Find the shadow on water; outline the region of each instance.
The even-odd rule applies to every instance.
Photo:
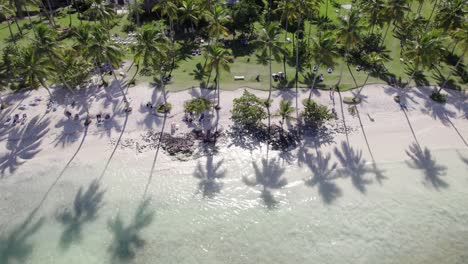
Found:
[[[108,221],[108,225],[109,229],[113,235],[113,240],[109,250],[112,256],[112,263],[115,263],[115,259],[126,263],[135,257],[136,251],[143,248],[145,244],[145,241],[140,234],[144,228],[148,227],[152,223],[154,216],[154,211],[149,211],[150,201],[149,199],[144,199],[138,207],[132,220],[127,226],[119,215],[112,219]]]
[[[220,169],[223,163],[223,160],[219,161],[215,163],[213,160],[213,156],[209,155],[206,160],[206,164],[203,166],[201,162],[199,161],[195,170],[194,175],[195,178],[199,179],[198,188],[198,192],[202,193],[203,197],[213,198],[216,194],[220,192],[223,185],[224,184],[218,180],[225,177],[226,172]]]
[[[332,181],[337,178],[336,174],[334,173],[337,167],[337,163],[330,164],[331,154],[324,155],[321,151],[317,151],[317,155],[315,156],[311,154],[306,154],[305,159],[305,163],[309,168],[312,172],[313,176],[305,180],[305,184],[310,187],[318,186],[318,191],[324,203],[330,204],[342,195],[341,189]]]
[[[49,120],[47,119],[43,121],[37,116],[25,125],[17,124],[9,133],[2,138],[0,138],[0,142],[6,140],[6,148],[8,152],[0,158],[0,164],[1,178],[3,178],[6,171],[13,173],[23,164],[28,160],[33,158],[36,154],[40,152],[40,147],[43,137],[47,134],[48,130]]]
[[[26,220],[8,233],[4,233],[0,235],[0,263],[4,264],[21,263],[25,263],[26,259],[30,256],[33,250],[33,245],[29,241],[34,234],[41,228],[44,222],[44,217],[34,221],[35,210],[27,218]]]
[[[243,182],[247,185],[253,187],[261,184],[262,188],[261,197],[268,209],[274,209],[277,205],[279,203],[271,192],[270,189],[279,189],[287,185],[287,180],[281,176],[285,173],[285,168],[281,167],[278,160],[273,158],[268,160],[268,154],[266,158],[262,159],[260,167],[257,163],[253,163],[254,170],[255,174],[255,178],[251,179],[246,177],[243,178]]]
[[[143,197],[146,197],[147,193],[153,177],[154,169],[156,165],[157,158],[160,150],[163,138],[164,131],[167,118],[167,114],[165,114],[164,117],[162,124],[161,131],[159,137],[158,143],[155,154],[150,172],[148,179],[143,195]]]
[[[435,189],[446,188],[450,185],[440,178],[446,174],[447,167],[440,165],[438,165],[436,161],[432,156],[431,151],[427,148],[421,149],[420,146],[415,143],[413,143],[406,152],[411,159],[411,161],[407,163],[409,167],[416,169],[422,170],[425,175],[425,181],[431,184]]]
[[[373,183],[371,180],[365,178],[365,174],[370,171],[366,166],[366,160],[362,156],[362,151],[353,149],[350,145],[343,141],[341,144],[341,150],[336,147],[334,149],[335,154],[339,161],[342,167],[339,171],[343,177],[351,177],[352,185],[362,193],[366,193],[366,185]]]
[[[57,213],[56,220],[62,224],[65,228],[61,236],[60,243],[61,249],[68,249],[73,242],[79,242],[81,239],[83,225],[96,219],[98,211],[102,205],[104,191],[101,191],[98,181],[94,180],[85,191],[82,186],[77,193],[72,207]]]

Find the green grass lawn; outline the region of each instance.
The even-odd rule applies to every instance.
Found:
[[[264,90],[269,89],[269,71],[268,66],[257,64],[256,59],[256,51],[248,47],[234,46],[233,52],[235,56],[230,72],[222,72],[220,82],[221,89],[232,90],[243,87]],[[194,78],[193,73],[196,68],[197,64],[204,65],[204,56],[194,56],[190,54],[178,62],[177,67],[173,72],[173,80],[167,85],[167,89],[173,91],[186,89],[199,86],[201,82]],[[385,63],[389,72],[404,81],[408,80],[404,65],[400,60],[400,42],[392,34],[393,28],[390,28],[385,44],[391,55],[391,61]],[[340,90],[346,90],[356,87],[350,74],[342,59],[338,58],[332,74],[326,73],[327,67],[323,66],[318,72],[324,74],[325,78],[324,82],[319,84],[319,88],[326,89],[338,83],[341,67],[344,66]],[[28,45],[33,34],[28,26],[29,20],[24,18],[18,23],[23,29],[24,37],[16,43],[20,46]],[[6,45],[9,38],[9,32],[6,23],[1,23],[0,28],[0,50]],[[328,15],[332,20],[336,20],[338,16],[346,14],[348,11],[342,8],[336,8],[329,4]],[[69,27],[69,15],[61,11],[61,15],[56,17],[56,23],[62,27]],[[293,64],[288,64],[286,70],[288,77],[289,87],[294,87],[294,81],[295,69]],[[126,17],[122,17],[117,25],[111,30],[111,34],[126,35],[122,31],[122,27],[127,21]],[[359,86],[363,84],[367,76],[365,72],[357,72],[353,66],[351,68]],[[432,6],[430,2],[426,2],[422,10],[422,16],[429,17]],[[304,82],[308,70],[299,74],[300,87],[309,87],[310,85]],[[273,72],[284,72],[282,62],[274,62],[272,66]],[[426,70],[425,75],[431,86],[436,84],[432,72]],[[137,75],[137,82],[152,82],[152,77]],[[316,26],[306,23],[305,33],[312,26],[312,36],[316,36]],[[76,14],[72,14],[72,24],[77,26],[80,22]],[[381,79],[370,77],[368,83],[385,83]],[[132,53],[126,48],[125,59],[132,60]],[[70,39],[66,39],[61,43],[65,46],[69,46],[74,42]],[[38,17],[33,17],[33,23],[48,23],[44,20],[40,21]],[[274,82],[274,88],[283,88],[286,84]],[[235,81],[233,76],[244,76],[245,80]],[[441,71],[448,76],[449,70],[445,65]],[[339,0],[340,4],[350,4],[350,0]],[[325,16],[325,3],[321,8],[321,13]],[[13,23],[12,28],[14,33],[19,32]],[[132,76],[136,69],[132,69],[128,74]],[[417,4],[412,4],[413,11],[417,9]],[[256,79],[258,74],[261,78],[259,83]],[[292,44],[288,44],[288,48],[292,51]],[[82,23],[92,23],[83,20]],[[289,33],[288,38],[294,38]],[[256,29],[261,28],[257,24]],[[465,58],[465,65],[468,60]],[[462,53],[458,49],[458,54]],[[462,88],[464,85],[459,84]]]

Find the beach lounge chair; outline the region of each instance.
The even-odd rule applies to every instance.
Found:
[[[27,117],[27,114],[24,113],[21,120],[21,125],[24,125],[26,121]]]
[[[333,70],[330,66],[327,71],[330,75],[333,71]]]
[[[97,122],[98,125],[102,123],[102,118],[101,114],[98,114],[97,116],[96,114]]]
[[[8,116],[5,121],[4,124],[6,125],[10,125],[11,121],[12,121],[12,117],[10,116]]]
[[[323,82],[324,80],[324,75],[322,74],[320,74],[319,79],[320,82]]]
[[[20,110],[26,110],[27,108],[28,107],[24,104],[20,104],[19,107]]]
[[[315,72],[318,71],[318,66],[316,63],[313,67],[313,71]]]
[[[17,114],[15,114],[13,120],[13,125],[15,125],[19,120],[19,115]]]
[[[234,76],[234,79],[235,81],[240,80],[244,80],[245,78],[245,76]]]

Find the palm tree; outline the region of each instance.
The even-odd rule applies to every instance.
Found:
[[[286,49],[284,47],[283,42],[278,40],[280,35],[279,25],[276,21],[263,27],[260,33],[259,40],[255,41],[255,45],[260,45],[262,54],[268,54],[269,74],[269,93],[267,101],[268,106],[271,99],[272,89],[272,61],[273,59],[278,62],[281,61],[281,55],[286,53]]]
[[[436,15],[436,22],[439,27],[447,31],[455,30],[463,27],[464,23],[466,23],[466,19],[468,11],[466,9],[466,1],[460,0],[450,0],[443,3],[441,8],[438,11]]]
[[[216,43],[218,39],[221,35],[226,36],[230,33],[228,29],[224,24],[232,19],[231,18],[231,17],[228,13],[227,9],[222,6],[218,5],[217,5],[213,7],[212,7],[205,15],[208,22],[208,26],[207,26],[210,37],[210,44],[213,39]]]
[[[314,61],[319,70],[321,65],[325,65],[329,67],[335,65],[334,59],[339,56],[339,52],[337,48],[336,41],[336,36],[332,32],[328,31],[323,34],[319,35],[317,39],[313,39],[312,50]],[[310,101],[312,96],[312,92],[315,87],[316,79],[317,81],[317,76],[314,76],[313,82],[309,92],[308,100]]]
[[[18,67],[19,73],[24,79],[25,84],[33,88],[37,88],[41,85],[46,89],[51,99],[53,97],[48,86],[47,87],[46,79],[51,77],[54,71],[54,70],[48,59],[44,56],[39,55],[37,50],[34,46],[30,46],[21,50],[20,51],[20,57]]]
[[[295,119],[293,115],[294,111],[295,111],[292,105],[291,101],[287,100],[282,100],[280,103],[279,109],[277,114],[275,115],[281,117],[281,127],[283,130],[283,126],[285,121]]]
[[[455,34],[452,35],[455,37],[460,37],[460,41],[462,42],[463,47],[463,51],[460,57],[453,68],[451,70],[448,76],[446,77],[444,82],[437,92],[438,93],[440,93],[442,89],[446,87],[447,82],[449,81],[451,76],[456,72],[459,66],[464,60],[464,56],[466,53],[468,49],[468,28],[466,25],[465,27],[458,30],[457,30]],[[453,54],[455,49],[455,47],[452,52]]]
[[[355,93],[354,99],[357,99],[366,85],[371,73],[375,73],[385,68],[383,63],[390,60],[390,58],[387,53],[389,52],[387,50],[380,52],[379,52],[373,52],[369,54],[366,54],[366,59],[369,64],[369,68],[367,69],[368,73],[366,78],[363,84],[356,94]]]
[[[231,50],[223,48],[220,44],[215,44],[206,47],[205,51],[205,55],[208,61],[206,67],[209,69],[215,69],[216,79],[217,103],[216,108],[219,109],[220,107],[220,94],[219,85],[221,69],[230,72],[230,68],[229,64],[233,62],[233,59]]]
[[[384,43],[390,26],[393,22],[394,27],[395,26],[400,23],[404,19],[405,15],[406,12],[410,11],[410,9],[408,5],[407,0],[388,0],[385,5],[385,9],[383,12],[384,17],[387,19],[387,28],[385,32],[384,38],[382,39],[382,43]]]
[[[180,13],[179,19],[180,17],[181,22],[188,22],[190,23],[192,32],[194,32],[195,28],[194,25],[198,24],[200,14],[200,10],[196,0],[183,0],[180,7],[178,9]]]
[[[167,49],[167,39],[160,31],[155,28],[151,26],[146,26],[136,35],[136,44],[131,48],[134,54],[134,58],[132,66],[134,65],[136,66],[136,70],[129,84],[132,83],[139,71],[141,65],[147,68],[150,68],[154,62],[155,59],[163,57],[166,53]]]
[[[122,87],[120,82],[118,81],[115,69],[119,68],[124,54],[120,47],[111,41],[105,29],[101,26],[95,26],[91,32],[91,38],[86,49],[89,56],[94,59],[95,63],[98,68],[105,63],[111,66],[113,75],[123,96],[124,101],[127,109],[129,103],[126,96],[125,92]],[[103,81],[102,72],[101,74],[101,78]]]
[[[277,4],[277,8],[275,12],[281,13],[280,20],[280,21],[284,21],[285,25],[285,37],[284,41],[287,42],[288,36],[288,31],[289,21],[296,19],[297,19],[296,15],[293,11],[295,8],[294,1],[284,0],[279,0]],[[287,54],[284,54],[283,59],[283,70],[286,77],[287,79],[286,58]]]
[[[98,21],[102,22],[104,26],[108,27],[110,22],[116,15],[115,11],[106,1],[102,0],[90,0],[90,6],[88,10],[86,10],[84,14],[94,21],[94,23],[97,23]]]
[[[386,20],[386,16],[382,13],[385,11],[385,1],[383,0],[363,0],[360,2],[360,6],[362,10],[366,15],[366,16],[370,18],[369,23],[371,27],[371,33],[373,33],[375,25],[382,27]]]
[[[443,39],[441,36],[441,31],[432,30],[434,31],[428,31],[423,33],[417,37],[417,40],[413,40],[408,43],[408,47],[404,50],[403,54],[407,61],[414,66],[413,70],[408,82],[404,88],[406,88],[419,70],[430,67],[435,63],[439,61],[441,57],[445,50],[443,43]]]
[[[353,9],[350,13],[348,17],[340,17],[339,20],[340,25],[337,31],[337,39],[345,49],[345,61],[348,59],[349,51],[355,46],[362,40],[362,32],[365,28],[363,24],[359,14],[359,10]],[[339,80],[337,86],[341,83],[343,71],[343,66],[342,64]],[[348,67],[349,71],[354,78],[350,69],[348,61],[346,63]],[[358,86],[355,80],[354,79],[356,86]]]

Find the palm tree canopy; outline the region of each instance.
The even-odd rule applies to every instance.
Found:
[[[257,40],[252,43],[255,45],[259,45],[261,48],[261,53],[265,55],[269,53],[271,48],[271,54],[277,62],[281,61],[283,55],[287,54],[287,50],[284,46],[283,42],[279,40],[280,34],[280,30],[279,23],[273,22],[263,27]]]
[[[233,61],[232,53],[230,49],[226,49],[222,46],[218,44],[207,46],[206,45],[205,51],[205,55],[208,60],[207,64],[206,65],[207,69],[222,69],[228,72],[230,71],[230,65]]]
[[[46,79],[51,79],[53,76],[53,68],[50,63],[45,56],[39,56],[37,49],[33,46],[30,46],[21,50],[20,51],[20,58],[18,64],[18,69],[20,72],[20,76],[24,77],[24,82],[29,86],[33,88],[38,88],[40,84],[44,84]]]
[[[407,48],[403,52],[404,57],[418,67],[418,66],[427,67],[431,66],[434,63],[440,61],[440,58],[445,51],[443,39],[441,36],[441,31],[432,30],[434,31],[427,31],[423,33],[415,40],[410,41]]]
[[[359,11],[354,9],[350,12],[348,17],[340,17],[339,20],[340,24],[337,30],[337,40],[347,49],[353,48],[356,44],[360,42],[362,38],[362,33],[365,27],[362,22],[360,18]]]
[[[316,64],[321,65],[333,66],[335,64],[334,59],[339,56],[339,53],[336,42],[336,36],[332,32],[328,31],[318,37],[313,39],[312,48],[313,57]]]
[[[152,26],[144,26],[136,36],[136,42],[138,43],[131,47],[134,54],[134,61],[137,66],[141,63],[146,67],[148,67],[152,65],[155,59],[159,59],[159,60],[163,57],[167,56],[168,39],[158,30]]]
[[[442,7],[438,11],[436,16],[436,20],[439,27],[448,30],[455,30],[463,27],[463,25],[467,23],[467,17],[468,9],[466,9],[466,1],[462,0],[448,0],[442,3]]]

